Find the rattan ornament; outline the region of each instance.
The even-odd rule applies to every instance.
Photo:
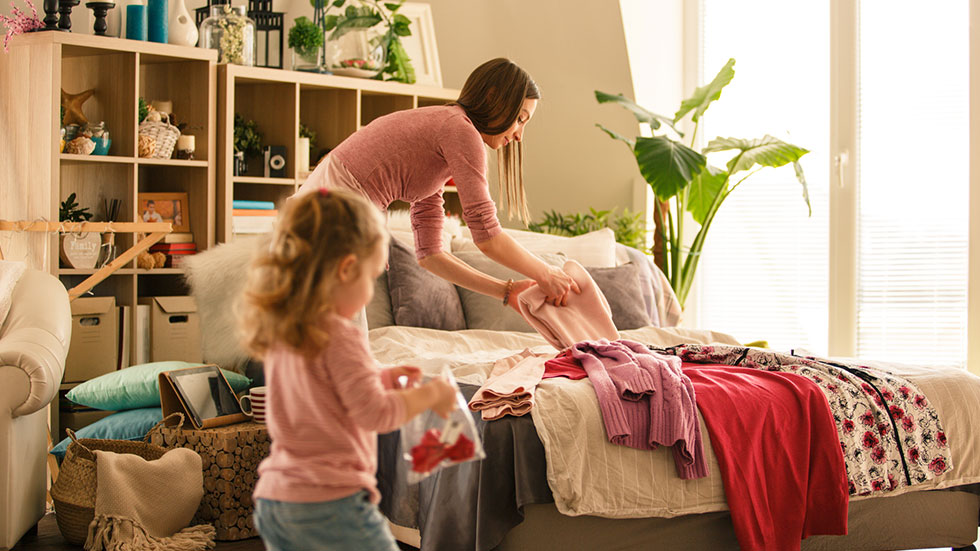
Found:
[[[144,134],[140,134],[138,140],[138,156],[141,158],[148,158],[153,156],[156,148],[156,140],[152,137]]]

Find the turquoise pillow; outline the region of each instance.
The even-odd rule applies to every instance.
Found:
[[[156,407],[124,411],[110,415],[82,428],[75,433],[78,438],[115,439],[122,440],[141,440],[154,425],[162,419],[161,409]],[[64,456],[71,438],[65,438],[49,452],[57,458],[60,463]]]
[[[67,398],[75,403],[100,410],[117,411],[160,406],[158,376],[161,372],[203,365],[180,361],[164,361],[137,365],[103,375],[80,384],[67,392]],[[238,373],[222,369],[224,375],[236,393],[249,388],[250,379]]]

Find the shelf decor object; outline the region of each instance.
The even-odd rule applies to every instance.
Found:
[[[168,0],[147,0],[147,37],[150,42],[164,43],[168,43]]]
[[[107,17],[109,10],[115,6],[115,2],[93,1],[85,4],[90,10],[91,8],[95,19],[93,29],[96,36],[105,36],[107,32]]]
[[[142,4],[131,4],[126,6],[126,38],[134,40],[138,40],[147,41],[147,27],[146,6]]]
[[[171,44],[187,46],[196,46],[199,38],[198,26],[191,17],[188,11],[184,0],[175,0],[169,25],[168,42]]]
[[[200,32],[200,47],[218,50],[218,64],[225,64],[229,63],[247,66],[253,66],[255,62],[255,22],[247,16],[245,6],[211,5],[211,15],[201,23]]]
[[[273,11],[273,0],[249,0],[247,15],[255,22],[256,42],[258,46],[256,54],[255,66],[283,69],[283,13]]]
[[[70,18],[73,7],[79,4],[81,0],[59,0],[59,21],[58,25],[59,29],[70,33],[71,26],[71,22]]]
[[[9,52],[9,40],[16,35],[36,30],[43,29],[44,25],[38,17],[37,11],[32,0],[25,0],[25,4],[30,8],[31,13],[29,15],[21,10],[15,5],[11,7],[11,11],[9,16],[0,14],[0,20],[6,28],[6,32],[4,40],[4,51]]]

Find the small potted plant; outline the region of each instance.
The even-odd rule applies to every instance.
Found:
[[[316,72],[321,72],[323,64],[322,58],[323,32],[321,28],[308,18],[300,15],[295,21],[288,34],[288,46],[293,49],[293,70]]]
[[[234,170],[233,172],[235,176],[244,175],[247,171],[247,158],[262,155],[261,145],[262,135],[258,133],[256,123],[251,120],[247,120],[239,114],[235,114],[234,121],[234,135],[233,144],[235,155]]]

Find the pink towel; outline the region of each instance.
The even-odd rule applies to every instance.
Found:
[[[611,341],[619,340],[620,336],[612,320],[611,311],[605,298],[589,274],[577,261],[569,260],[563,265],[563,270],[573,278],[582,290],[580,294],[570,292],[565,306],[557,307],[545,302],[545,294],[536,284],[520,294],[518,301],[522,315],[534,329],[560,351],[582,341],[604,339]]]
[[[534,391],[544,372],[544,362],[548,359],[548,355],[537,355],[526,349],[519,353],[496,361],[487,381],[473,396],[469,403],[470,410],[482,411],[482,418],[487,421],[497,419],[505,415],[520,416],[529,413],[534,403]]]

